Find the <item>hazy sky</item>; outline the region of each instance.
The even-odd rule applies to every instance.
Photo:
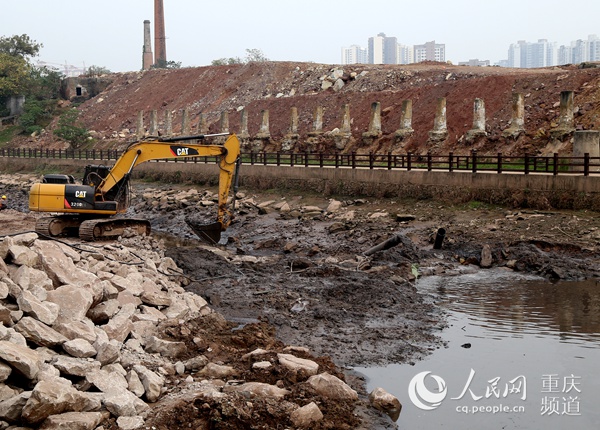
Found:
[[[260,49],[269,60],[284,61],[309,61],[328,64],[340,64],[341,48],[353,45],[367,46],[368,38],[382,32],[407,45],[421,44],[431,40],[446,44],[446,59],[455,63],[476,58],[494,63],[507,57],[508,46],[519,40],[535,41],[545,39],[567,45],[575,39],[586,39],[589,34],[600,34],[600,0],[341,0],[229,0],[224,2],[195,0],[164,0],[168,61],[181,62],[183,67],[209,65],[213,59],[246,56],[246,49]],[[141,70],[144,21],[151,20],[152,39],[154,35],[153,0],[106,0],[98,1],[64,0],[0,0],[0,37],[25,34],[44,45],[38,59],[50,63],[106,67],[114,72]]]

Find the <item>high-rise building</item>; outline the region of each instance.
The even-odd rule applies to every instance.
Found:
[[[400,44],[397,44],[397,64],[409,64],[414,63],[414,51],[413,46]]]
[[[538,42],[531,43],[522,40],[510,45],[508,53],[508,66],[518,68],[529,68],[546,67],[556,65],[558,61],[558,50],[555,42],[549,42],[545,39],[539,39]]]
[[[588,41],[579,39],[571,43],[572,63],[577,64],[584,62],[589,60],[589,56]]]
[[[561,65],[570,64],[572,63],[573,55],[573,51],[571,46],[567,46],[563,45],[558,48],[557,64]]]
[[[570,48],[571,54],[570,60],[568,63],[576,64],[588,61],[600,61],[600,40],[597,35],[589,35],[586,41],[581,39],[571,42]]]
[[[386,37],[384,33],[380,33],[374,37],[370,37],[368,40],[368,59],[369,64],[384,64],[384,48],[385,44],[384,41]]]
[[[595,35],[589,35],[586,40],[581,39],[571,42],[570,45],[562,45],[557,48],[556,42],[549,42],[545,39],[540,39],[536,42],[519,41],[515,44],[511,44],[508,51],[508,59],[506,63],[508,67],[532,68],[537,67],[547,67],[556,65],[571,64],[577,64],[588,61],[600,61],[600,38]]]
[[[522,46],[527,43],[524,41],[519,41],[515,44],[511,44],[509,47],[508,56],[508,67],[517,68],[521,68],[521,56]]]
[[[552,42],[549,42],[545,39],[539,39],[538,42],[531,43],[528,47],[530,51],[530,63],[526,66],[530,68],[553,66],[556,65],[557,59],[557,52],[556,43]]]
[[[367,49],[361,47],[357,45],[353,45],[349,47],[342,48],[342,64],[364,64],[368,63],[368,58]]]
[[[589,55],[589,61],[600,61],[600,37],[599,39],[597,35],[589,35],[588,37]]]
[[[434,40],[421,45],[414,45],[414,62],[418,63],[425,61],[432,61],[445,62],[445,44],[436,44]]]
[[[397,49],[398,43],[396,37],[384,37],[383,44],[383,64],[398,64],[397,55]]]
[[[433,41],[422,45],[415,46],[399,44],[396,37],[388,37],[383,33],[379,33],[377,36],[368,38],[368,47],[366,51],[358,45],[354,45],[342,48],[342,64],[362,63],[364,57],[364,62],[370,64],[409,64],[427,60],[445,62],[445,44],[437,44]]]

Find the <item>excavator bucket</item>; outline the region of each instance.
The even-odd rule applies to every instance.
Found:
[[[211,245],[219,243],[221,236],[222,228],[222,224],[218,221],[213,223],[207,224],[202,224],[196,221],[186,218],[185,221],[195,234],[203,241]]]

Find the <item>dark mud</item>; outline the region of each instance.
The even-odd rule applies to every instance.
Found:
[[[205,297],[215,309],[230,319],[238,322],[261,321],[274,325],[279,339],[286,343],[307,346],[316,354],[331,356],[338,365],[349,366],[410,362],[421,358],[442,345],[437,335],[445,325],[445,319],[436,306],[418,293],[414,285],[415,277],[435,274],[449,276],[497,267],[544,276],[549,279],[584,279],[600,275],[600,221],[594,212],[531,212],[485,206],[478,203],[459,207],[438,206],[433,202],[410,202],[355,199],[340,202],[340,207],[331,212],[325,211],[331,201],[320,196],[298,196],[269,193],[256,193],[238,203],[239,211],[219,246],[203,248],[195,239],[171,242],[167,254],[174,258],[189,279],[188,289]],[[210,218],[211,209],[191,205],[154,217],[143,209],[147,202],[135,208],[152,219],[154,229],[189,238],[194,237],[182,220],[186,217]],[[365,251],[395,235],[401,238],[400,245],[364,257]],[[446,233],[441,249],[433,249],[436,230],[443,225]],[[489,262],[485,264],[481,258],[484,246],[489,249]],[[282,203],[287,203],[290,210],[281,211]]]

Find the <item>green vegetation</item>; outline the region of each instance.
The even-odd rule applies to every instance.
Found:
[[[270,61],[263,53],[260,49],[246,49],[246,56],[243,60],[238,57],[222,58],[211,61],[211,65],[216,66],[223,65],[242,64],[254,62],[265,62]]]
[[[2,147],[14,137],[17,131],[17,127],[13,126],[9,126],[11,127],[5,127],[4,129],[0,129],[0,147]]]
[[[238,57],[232,57],[228,58],[222,58],[211,61],[211,65],[215,66],[228,65],[237,64],[241,64],[244,62]]]
[[[263,54],[263,52],[259,49],[254,48],[252,49],[246,49],[246,54],[247,54],[245,59],[247,63],[256,62],[266,62],[270,60]]]
[[[156,63],[151,66],[151,68],[156,69],[177,69],[181,68],[181,62],[158,60]]]
[[[10,112],[5,108],[7,99],[16,96],[25,96],[25,102],[23,109],[23,113],[20,117],[18,123],[21,133],[30,134],[41,131],[43,127],[47,126],[57,111],[57,99],[59,98],[61,81],[64,75],[54,70],[46,67],[38,67],[30,63],[31,58],[37,56],[42,45],[31,39],[26,34],[7,37],[0,37],[0,107],[0,116],[8,116]],[[4,139],[10,139],[15,131],[13,127],[9,133],[3,133]]]
[[[12,96],[21,94],[27,86],[28,72],[27,62],[21,57],[14,57],[0,51],[0,102]]]
[[[470,209],[474,210],[481,209],[486,209],[488,206],[484,203],[480,201],[474,200],[467,202],[467,208]]]
[[[77,149],[79,148],[91,138],[88,131],[82,123],[78,121],[79,113],[74,107],[64,112],[59,119],[58,126],[54,131],[54,135],[55,135],[65,140],[71,144],[72,148]]]
[[[29,57],[34,57],[38,55],[39,51],[43,46],[42,44],[38,44],[35,40],[30,39],[28,35],[24,34],[22,35],[14,35],[10,37],[0,37],[0,52],[8,55],[12,57],[19,57],[28,60]]]
[[[9,37],[0,36],[0,117],[7,116],[11,113],[6,108],[6,103],[11,97],[24,96],[23,112],[18,119],[18,126],[8,128],[0,134],[0,144],[9,142],[16,133],[31,134],[41,132],[60,112],[58,105],[61,85],[64,75],[57,70],[44,66],[40,67],[32,64],[30,60],[38,54],[43,45],[23,34]],[[73,149],[81,148],[83,144],[91,140],[87,129],[78,120],[78,114],[76,110],[70,109],[61,116],[55,135],[69,142]],[[90,66],[86,72],[86,77],[95,77],[111,72],[107,69],[99,66]]]
[[[104,67],[92,65],[92,66],[88,67],[85,74],[82,76],[89,77],[98,77],[106,74],[110,74],[111,72],[110,70]]]
[[[8,97],[23,94],[28,86],[31,77],[29,59],[36,56],[43,45],[39,44],[24,34],[19,36],[15,35],[11,37],[0,37],[0,98],[6,99]]]

